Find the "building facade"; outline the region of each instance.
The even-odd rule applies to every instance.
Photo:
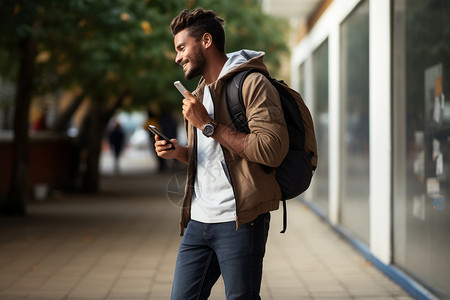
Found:
[[[318,1],[304,0],[268,0],[263,2],[264,9],[269,13],[290,18],[293,24],[291,70],[291,85],[302,94],[308,103],[314,117],[319,153],[319,165],[311,187],[305,196],[305,201],[337,230],[343,234],[379,267],[398,282],[414,296],[425,299],[450,299],[450,208],[447,203],[450,196],[450,97],[445,97],[450,91],[450,0],[333,0]]]

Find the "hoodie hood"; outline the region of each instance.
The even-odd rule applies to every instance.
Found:
[[[255,69],[264,74],[268,74],[268,71],[263,61],[265,53],[261,51],[256,51],[244,49],[238,51],[227,54],[228,60],[225,64],[219,77],[228,77],[237,72],[248,69]]]
[[[234,69],[239,67],[244,66],[248,63],[253,60],[258,60],[258,58],[261,58],[260,61],[262,63],[265,53],[257,51],[249,50],[241,50],[227,54],[228,59],[223,68],[219,76],[219,78],[226,74],[230,72],[234,73]],[[259,62],[257,67],[261,67]],[[267,71],[264,65],[264,69]]]
[[[263,61],[265,54],[264,52],[244,49],[238,51],[227,54],[228,60],[224,65],[217,81],[226,80],[234,74],[244,70],[250,69],[254,69],[263,74],[270,75]],[[194,93],[197,94],[199,88],[203,88],[205,82],[202,76],[199,81],[197,89]]]

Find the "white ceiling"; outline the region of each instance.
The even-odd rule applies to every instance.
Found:
[[[303,19],[307,19],[317,8],[322,1],[323,0],[262,0],[263,11],[268,14],[279,17],[290,18]]]

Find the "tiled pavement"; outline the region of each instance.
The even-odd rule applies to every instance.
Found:
[[[102,192],[97,196],[75,195],[57,195],[49,200],[30,203],[28,218],[0,217],[0,300],[25,299],[41,300],[64,299],[70,300],[83,299],[124,299],[169,299],[173,272],[177,249],[180,239],[178,232],[178,208],[175,204],[177,193],[168,194],[168,182],[176,183],[172,174],[156,175],[105,176],[102,180]],[[326,224],[299,202],[291,200],[288,205],[289,217],[288,231],[284,235],[279,233],[282,218],[280,210],[273,213],[264,267],[262,290],[262,299],[286,300],[299,299],[411,299],[403,290],[372,266]],[[209,299],[225,299],[223,283],[220,278]],[[176,186],[171,186],[169,190],[176,191]]]

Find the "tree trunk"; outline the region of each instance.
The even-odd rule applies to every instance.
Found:
[[[85,164],[85,168],[83,176],[82,190],[86,192],[93,193],[98,192],[100,185],[100,177],[99,166],[103,136],[109,121],[117,110],[122,104],[129,92],[125,92],[118,98],[112,107],[104,109],[101,101],[93,101],[89,114],[89,121],[90,127],[88,132],[87,147],[87,155]]]
[[[90,114],[88,113],[84,118],[82,122],[77,136],[75,140],[73,152],[73,156],[70,162],[69,173],[66,183],[65,189],[68,191],[77,191],[79,188],[78,180],[82,171],[81,167],[83,163],[84,149],[87,149],[87,144],[88,136],[90,128]]]
[[[7,214],[13,214],[26,215],[26,204],[28,197],[28,192],[29,154],[29,111],[30,107],[32,86],[34,66],[34,62],[36,55],[36,42],[32,37],[28,37],[20,43],[20,51],[21,53],[16,96],[15,101],[14,126],[14,134],[13,151],[14,155],[13,162],[13,170],[10,190],[3,212]]]
[[[85,168],[83,176],[82,189],[84,192],[93,193],[98,192],[100,179],[99,176],[99,163],[101,151],[101,146],[103,135],[107,125],[108,119],[105,118],[105,114],[100,103],[93,102],[88,117],[90,126],[87,138],[87,154],[85,162]]]

